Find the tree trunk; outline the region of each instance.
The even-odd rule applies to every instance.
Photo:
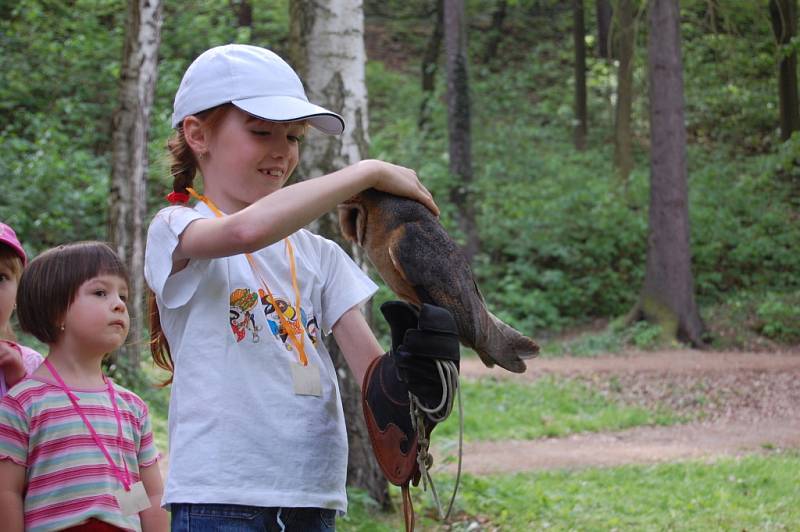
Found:
[[[619,59],[614,135],[615,140],[614,163],[618,180],[621,184],[626,185],[633,166],[631,119],[633,96],[633,69],[634,51],[633,0],[619,0],[616,16],[618,32],[618,44],[617,48]]]
[[[252,5],[249,0],[231,0],[230,4],[236,16],[236,24],[238,28],[252,28],[253,18],[252,20],[253,10]]]
[[[596,0],[596,7],[597,34],[598,44],[598,56],[608,60],[612,59],[614,50],[610,43],[611,32],[610,32],[613,14],[613,11],[610,0]]]
[[[363,35],[364,29],[362,2],[358,0],[291,0],[290,5],[290,42],[292,62],[303,80],[310,100],[340,113],[346,122],[346,128],[342,136],[325,136],[310,128],[298,172],[306,178],[316,177],[357,162],[367,156],[368,146],[368,122],[365,71],[366,54]],[[360,388],[332,337],[327,337],[326,343],[337,369],[341,394],[347,423],[349,448],[348,467],[348,485],[364,488],[384,508],[388,509],[391,504],[388,491],[388,484],[375,459],[363,417]],[[315,228],[318,233],[339,243],[366,272],[367,266],[357,247],[344,241],[338,229],[338,218],[335,213],[329,213],[318,221]],[[366,315],[370,318],[371,312],[368,307]]]
[[[648,246],[645,277],[640,299],[634,314],[660,324],[666,338],[677,338],[696,346],[703,345],[703,326],[695,303],[691,262],[686,153],[686,134],[684,122],[684,107],[678,0],[650,0],[650,33],[648,46],[651,149],[651,180]]]
[[[473,170],[471,156],[471,135],[469,90],[466,45],[466,30],[464,5],[462,0],[444,0],[444,23],[446,58],[449,150],[449,169],[456,179],[456,184],[451,188],[450,199],[457,209],[456,217],[460,229],[465,239],[463,250],[468,261],[472,262],[480,247],[472,192]]]
[[[162,2],[158,0],[128,0],[128,22],[126,28],[120,77],[119,104],[113,117],[111,182],[110,186],[108,235],[112,245],[129,269],[131,282],[128,307],[131,319],[129,342],[121,349],[114,362],[123,381],[130,382],[138,378],[140,351],[144,345],[144,244],[143,221],[146,211],[146,182],[148,170],[148,153],[147,149],[148,131],[157,75],[157,65],[162,19]]]
[[[779,103],[781,139],[785,141],[789,139],[794,131],[800,130],[800,105],[798,101],[797,68],[797,53],[793,51],[788,55],[783,52],[784,47],[790,44],[797,31],[797,0],[770,0],[769,4],[770,16],[774,35],[779,48],[781,49],[778,84],[779,88]]]
[[[586,58],[584,12],[583,0],[573,0],[573,32],[575,52],[575,118],[574,141],[577,150],[584,150],[586,146],[587,126],[587,100],[586,77]]]
[[[443,26],[444,9],[443,4],[443,0],[436,0],[436,17],[433,30],[429,38],[423,58],[421,69],[421,78],[422,98],[418,121],[418,129],[423,132],[426,132],[430,121],[431,109],[435,88],[435,80],[438,69],[441,46],[444,31]]]
[[[489,31],[489,35],[484,54],[484,62],[488,63],[496,56],[499,45],[504,35],[503,26],[507,13],[508,0],[497,0],[494,11],[492,15],[492,24]]]

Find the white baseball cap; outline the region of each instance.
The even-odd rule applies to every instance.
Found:
[[[199,55],[185,72],[174,101],[172,120],[172,128],[176,127],[188,116],[229,102],[247,113],[262,119],[279,122],[285,121],[306,120],[315,128],[327,134],[340,134],[344,129],[344,120],[340,115],[309,102],[298,75],[285,61],[272,51],[252,45],[230,44],[212,48]]]

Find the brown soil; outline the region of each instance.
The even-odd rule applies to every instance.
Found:
[[[567,437],[524,441],[480,442],[465,444],[462,471],[475,474],[504,473],[544,469],[650,463],[691,459],[708,459],[788,448],[800,448],[800,351],[767,354],[762,353],[710,352],[677,350],[581,358],[535,359],[528,362],[528,372],[516,375],[497,368],[486,368],[476,359],[463,360],[462,375],[465,379],[489,378],[531,381],[548,374],[578,379],[625,403],[651,407],[667,406],[695,421],[686,424],[664,427],[641,427],[612,433],[584,433]],[[456,465],[443,466],[452,471]]]

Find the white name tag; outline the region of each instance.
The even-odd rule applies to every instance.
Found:
[[[123,515],[133,515],[138,513],[151,507],[151,503],[142,482],[137,482],[131,486],[130,491],[126,491],[124,488],[114,491],[113,494],[118,503]]]
[[[321,382],[319,368],[314,364],[310,362],[305,366],[297,362],[292,362],[291,365],[294,393],[298,395],[304,395],[321,396]]]

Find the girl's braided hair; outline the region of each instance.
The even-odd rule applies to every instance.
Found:
[[[181,123],[167,142],[170,161],[170,173],[173,178],[173,193],[187,194],[187,188],[193,187],[199,164],[197,156],[188,144]],[[154,363],[159,367],[168,371],[170,375],[163,385],[171,384],[174,366],[169,345],[161,326],[160,317],[154,292],[149,291],[148,302],[148,310],[150,330],[150,350]],[[230,102],[192,115],[199,119],[208,130],[213,132],[219,125],[232,106]]]

